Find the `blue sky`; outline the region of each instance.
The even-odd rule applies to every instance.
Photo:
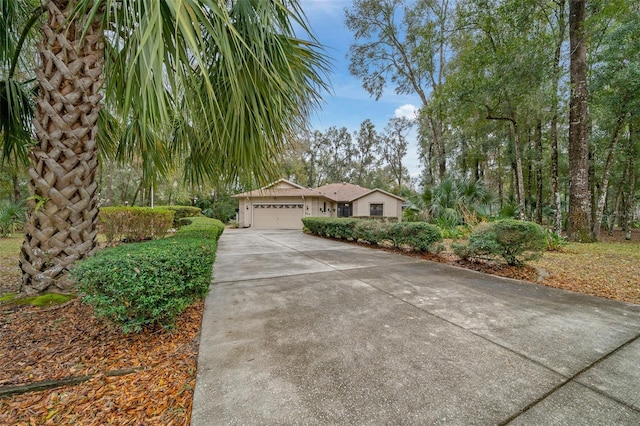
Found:
[[[361,122],[368,118],[375,124],[377,130],[381,132],[391,117],[411,114],[419,103],[418,96],[396,95],[392,88],[388,89],[378,102],[363,89],[360,80],[350,75],[348,68],[349,61],[347,55],[350,46],[355,41],[352,34],[346,27],[344,9],[351,6],[351,0],[301,0],[300,3],[309,20],[313,33],[324,46],[332,62],[332,69],[329,77],[333,92],[324,94],[325,102],[319,111],[311,117],[311,124],[314,129],[325,130],[331,126],[346,127],[352,132],[358,130]],[[404,162],[413,177],[419,173],[420,167],[414,133]]]

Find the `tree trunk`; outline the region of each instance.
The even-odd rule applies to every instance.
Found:
[[[569,211],[567,233],[570,241],[587,242],[592,241],[590,217],[590,197],[588,173],[588,154],[587,131],[588,125],[586,39],[584,26],[585,16],[585,0],[570,0],[569,4],[570,8],[569,24],[570,36],[570,76],[571,86],[570,109],[569,138]]]
[[[67,21],[77,1],[60,0],[47,2],[48,20],[42,25],[43,41],[37,48],[43,65],[35,71],[40,86],[34,123],[38,144],[29,155],[33,165],[28,170],[33,196],[29,204],[29,213],[25,228],[25,240],[22,247],[20,262],[23,273],[21,292],[31,294],[51,290],[68,291],[73,285],[66,272],[72,263],[91,254],[96,247],[97,187],[95,179],[98,163],[95,139],[101,96],[99,92],[104,57],[102,35],[99,23],[100,17],[96,17],[87,33],[82,38],[82,23],[77,20]]]
[[[438,138],[437,145],[438,151],[439,177],[441,183],[446,175],[446,155],[443,137],[443,126],[441,121],[437,119],[436,125],[438,130],[437,133]]]
[[[640,120],[635,120],[637,121],[629,125],[629,143],[628,148],[629,152],[628,159],[628,168],[629,172],[626,191],[626,203],[624,227],[625,235],[625,240],[631,240],[631,231],[634,217],[635,183],[635,159],[638,154],[637,152],[636,145],[640,137],[640,127],[638,127]]]
[[[137,199],[137,198],[141,191],[143,187],[143,183],[142,180],[141,180],[133,196],[131,206],[135,206]]]
[[[612,217],[609,224],[609,235],[613,235],[613,231],[615,227],[616,222],[618,222],[618,226],[620,226],[620,222],[619,217],[621,216],[620,211],[620,207],[622,204],[623,193],[626,184],[628,172],[629,163],[628,160],[624,168],[622,177],[619,183],[618,190],[614,202]]]
[[[106,205],[109,206],[113,206],[113,181],[114,165],[113,161],[109,161],[108,164],[108,171],[106,189]]]
[[[542,224],[543,218],[542,211],[543,203],[543,172],[542,168],[543,160],[542,131],[542,120],[538,119],[536,123],[535,142],[536,140],[536,193],[537,191],[536,199],[536,208],[535,219],[538,224]]]
[[[620,132],[624,121],[624,117],[620,117],[617,121],[615,130],[611,140],[600,186],[597,202],[597,206],[594,219],[593,228],[593,239],[597,240],[599,236],[601,227],[601,223],[604,211],[608,190],[608,186],[614,154],[616,148],[620,137]]]
[[[525,190],[525,199],[524,199],[526,211],[526,217],[528,221],[532,221],[532,207],[531,203],[533,191],[533,161],[529,160],[526,165],[527,169],[526,183]],[[527,149],[530,153],[533,149],[532,148],[533,139],[532,139],[530,129],[529,129],[527,141]]]
[[[11,177],[13,190],[13,194],[14,200],[16,203],[20,203],[22,199],[22,195],[20,189],[18,174],[18,171],[16,167],[16,170],[15,170],[11,172]]]
[[[502,210],[504,203],[504,195],[503,184],[502,171],[501,158],[502,158],[500,150],[500,145],[498,144],[496,148],[497,177],[498,188],[499,206]]]
[[[523,176],[521,147],[520,144],[520,134],[519,129],[515,120],[513,120],[512,124],[514,139],[514,149],[516,169],[515,171],[517,180],[517,196],[519,211],[519,220],[525,220],[524,181]]]
[[[554,231],[557,235],[561,235],[562,227],[562,207],[560,190],[559,175],[558,142],[558,92],[559,82],[561,75],[561,52],[564,41],[565,29],[565,0],[558,1],[558,36],[556,43],[554,55],[553,74],[553,96],[551,126],[550,130],[551,148],[552,190],[553,194],[554,216],[553,227]]]
[[[433,145],[437,151],[438,163],[438,177],[440,182],[442,182],[446,175],[446,159],[444,145],[444,141],[442,141],[442,124],[439,120],[435,119],[430,115],[427,115],[427,119],[431,133],[432,137]]]

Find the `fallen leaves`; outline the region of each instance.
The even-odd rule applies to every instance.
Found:
[[[64,307],[55,309],[20,308],[5,313],[0,323],[0,386],[28,384],[39,381],[89,375],[94,376],[81,384],[49,390],[28,393],[0,399],[0,424],[15,425],[77,424],[96,425],[101,424],[134,425],[160,424],[167,425],[181,425],[189,423],[196,369],[199,330],[201,325],[203,303],[197,303],[189,308],[178,318],[175,330],[147,329],[142,333],[125,335],[108,323],[93,316],[91,308],[76,301]],[[139,368],[132,373],[110,378],[109,371]]]
[[[640,304],[640,245],[636,243],[617,243],[571,244],[562,252],[547,252],[542,259],[533,264],[544,269],[549,272],[549,277],[545,279],[544,284],[550,286],[587,294],[633,303]]]

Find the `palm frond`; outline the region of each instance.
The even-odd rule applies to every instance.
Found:
[[[208,180],[266,182],[277,173],[276,162],[284,150],[287,138],[305,125],[309,114],[321,102],[321,91],[327,88],[325,76],[328,64],[321,47],[311,35],[303,13],[296,1],[235,0],[231,1],[205,0],[160,1],[156,0],[79,0],[75,9],[76,16],[102,13],[107,40],[105,70],[105,98],[116,106],[117,116],[135,117],[142,140],[147,140],[145,133],[168,134],[176,129],[176,123],[182,123],[172,139],[171,152],[186,155],[186,177],[193,183]],[[295,29],[309,40],[298,38]]]
[[[32,142],[30,127],[31,120],[34,113],[34,106],[29,86],[25,83],[21,83],[13,79],[8,79],[0,82],[0,133],[2,136],[2,155],[0,163],[3,163],[12,159],[18,163],[26,164],[29,146]]]

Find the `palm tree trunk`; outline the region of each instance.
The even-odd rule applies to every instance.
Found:
[[[40,87],[34,123],[38,144],[30,154],[32,164],[28,171],[33,192],[20,260],[23,277],[21,292],[32,294],[48,290],[68,291],[73,285],[66,272],[72,263],[91,254],[96,247],[97,187],[95,179],[98,164],[95,137],[101,98],[99,91],[102,81],[103,54],[102,33],[97,18],[82,38],[83,21],[75,18],[70,24],[68,18],[75,5],[76,0],[58,0],[47,3],[48,17],[42,27],[43,41],[37,46],[42,64],[36,72]]]

